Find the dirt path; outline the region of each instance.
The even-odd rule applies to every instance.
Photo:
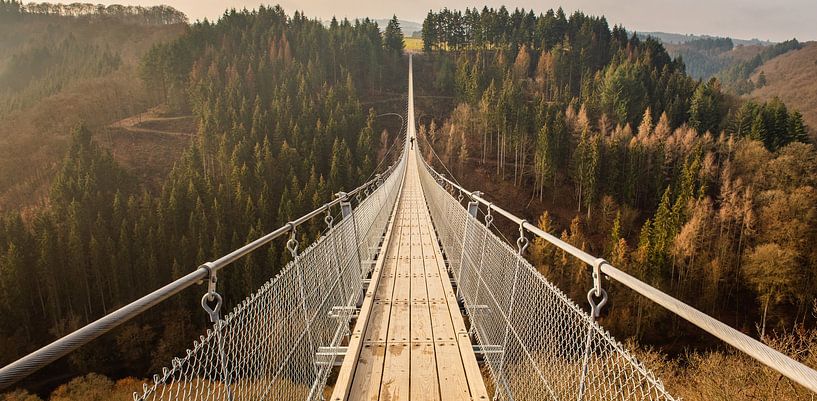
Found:
[[[110,125],[111,128],[120,128],[133,133],[149,133],[176,136],[193,137],[195,133],[189,132],[181,132],[160,130],[149,128],[139,127],[140,124],[155,122],[169,122],[187,119],[193,117],[192,115],[169,117],[162,117],[157,113],[156,109],[151,109],[146,112],[131,116],[115,122]]]

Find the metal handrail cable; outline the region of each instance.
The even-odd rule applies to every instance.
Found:
[[[35,351],[0,369],[0,391],[7,388],[38,370],[117,327],[185,289],[206,279],[212,274],[276,239],[288,233],[293,229],[345,201],[344,197],[336,197],[335,199],[279,228],[211,262],[205,263],[192,272],[134,301]],[[393,173],[400,163],[399,159],[381,174],[345,194],[347,199],[364,191],[372,185]]]
[[[638,293],[753,358],[801,385],[813,392],[817,392],[817,371],[803,364],[747,335],[622,271],[603,260],[591,255],[509,212],[475,193],[466,189],[453,180],[437,172],[426,162],[422,161],[425,167],[434,176],[493,211],[520,225],[524,229],[548,242],[592,267],[599,266],[601,273]]]

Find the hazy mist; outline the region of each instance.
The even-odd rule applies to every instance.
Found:
[[[561,2],[544,2],[532,0],[492,0],[481,2],[458,0],[373,1],[369,0],[280,0],[280,4],[289,14],[295,10],[302,10],[311,18],[329,19],[333,16],[354,18],[359,17],[385,18],[395,14],[401,19],[421,22],[429,9],[474,7],[506,5],[510,8],[519,7],[544,12],[548,8],[562,6],[568,14],[577,9],[595,15],[605,15],[610,25],[621,24],[631,30],[705,34],[746,39],[756,38],[777,41],[781,41],[795,37],[801,41],[817,39],[817,0],[789,0],[779,1],[757,0],[722,0],[718,1],[692,0],[681,1],[675,0],[565,0]],[[249,0],[226,0],[222,1],[206,0],[146,0],[142,1],[100,1],[106,4],[138,4],[145,5],[168,4],[184,12],[193,20],[206,18],[215,19],[229,8],[256,8],[261,2]]]

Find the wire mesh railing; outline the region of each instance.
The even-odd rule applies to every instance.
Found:
[[[293,238],[287,245],[294,259],[278,274],[240,304],[223,319],[217,319],[213,327],[197,340],[184,356],[172,359],[172,365],[153,377],[153,384],[146,384],[142,394],[134,394],[134,400],[237,400],[241,399],[304,400],[319,400],[336,357],[331,353],[320,353],[321,349],[337,347],[348,333],[350,320],[363,287],[363,281],[369,273],[397,196],[404,172],[405,158],[401,158],[393,173],[355,208],[343,210],[345,217],[334,226],[330,216],[326,220],[331,227],[326,234],[300,253]]]
[[[555,286],[549,282],[521,255],[528,240],[520,240],[516,251],[490,232],[491,214],[487,213],[485,225],[475,218],[437,180],[425,165],[420,165],[421,180],[433,221],[457,286],[458,296],[462,299],[478,349],[482,349],[498,399],[514,400],[673,400],[655,376],[592,318]]]

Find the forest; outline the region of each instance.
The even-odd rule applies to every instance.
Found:
[[[691,76],[697,79],[707,79],[715,75],[722,70],[730,66],[732,60],[724,56],[734,49],[734,42],[729,38],[707,38],[709,37],[692,40],[675,46],[677,55],[683,60],[686,66],[687,73]],[[671,49],[667,49],[669,53]]]
[[[584,12],[478,9],[430,11],[423,24],[423,54],[415,55],[420,149],[431,164],[448,167],[467,188],[486,191],[497,203],[654,286],[814,366],[817,362],[817,250],[817,157],[813,133],[797,112],[776,98],[763,103],[739,99],[725,78],[698,80],[656,40],[638,35]],[[59,85],[16,78],[28,70],[49,71],[55,62],[63,62],[97,78],[129,66],[140,84],[127,111],[135,113],[160,104],[173,116],[193,116],[196,131],[158,187],[146,184],[137,174],[117,162],[100,134],[105,124],[73,124],[40,201],[25,208],[7,208],[0,219],[0,331],[1,366],[297,217],[368,178],[379,166],[386,165],[400,125],[380,114],[403,110],[406,75],[403,38],[396,16],[383,30],[370,19],[321,21],[274,6],[250,11],[227,11],[217,22],[200,21],[154,41],[137,56],[77,39],[43,46],[42,54],[21,52],[1,65],[0,96],[10,113],[22,113]],[[641,350],[639,355],[684,399],[805,399],[799,387],[777,388],[778,377],[720,346],[711,338],[627,290],[610,285],[611,302],[600,324]],[[188,291],[76,352],[22,384],[34,393],[60,400],[133,392],[146,372],[158,371],[208,325],[206,315],[197,307],[201,292]],[[225,271],[219,281],[229,309],[270,277],[288,260],[281,246],[273,246]],[[540,271],[581,305],[591,280],[587,270],[537,239],[528,254]],[[52,5],[34,6],[0,0],[0,21],[45,18],[73,21],[117,12],[79,5],[70,10]],[[317,223],[300,232],[302,245],[310,243],[323,228]],[[728,47],[728,42],[700,43],[701,52]],[[5,399],[35,401],[23,389]],[[90,375],[73,378],[57,374],[66,371]],[[76,76],[51,74],[58,83]],[[712,375],[727,366],[729,375]],[[148,12],[128,8],[127,15]]]
[[[128,162],[149,152],[124,151],[122,144],[150,145],[159,142],[167,148],[169,138],[131,137],[127,131],[107,129],[115,121],[134,115],[154,105],[138,75],[138,67],[142,56],[155,42],[172,40],[187,31],[186,23],[157,23],[137,22],[112,16],[101,18],[90,16],[65,16],[57,14],[38,14],[24,11],[24,7],[33,8],[34,2],[23,7],[19,2],[1,0],[0,5],[0,72],[0,140],[0,213],[18,211],[24,214],[47,199],[49,188],[58,171],[59,163],[68,150],[71,130],[81,122],[93,131],[98,141],[111,151],[119,163]],[[165,164],[155,162],[140,170],[159,169],[153,166]],[[172,157],[166,164],[176,162]]]
[[[397,122],[375,121],[376,111],[363,103],[403,108],[406,70],[402,56],[402,34],[395,24],[383,34],[371,20],[334,21],[327,27],[296,12],[289,17],[280,7],[262,7],[254,11],[229,11],[216,23],[204,21],[192,25],[179,39],[157,43],[141,57],[139,69],[148,98],[167,103],[175,112],[194,113],[199,131],[157,192],[149,189],[113,160],[86,125],[72,129],[69,144],[43,204],[25,213],[12,209],[0,219],[0,313],[0,364],[4,365],[150,291],[332,199],[334,192],[353,188],[372,175],[400,127]],[[182,353],[206,326],[206,315],[197,310],[199,294],[191,291],[100,339],[29,380],[39,391],[48,391],[65,378],[45,379],[60,371],[97,372],[119,378],[159,370],[174,356]],[[278,246],[247,258],[221,277],[227,308],[249,295],[280,268],[287,257]],[[316,222],[300,233],[307,245],[323,227]]]
[[[792,50],[796,50],[801,48],[802,44],[795,39],[791,39],[771,46],[763,49],[761,52],[750,59],[730,66],[726,69],[719,72],[717,75],[727,86],[738,94],[744,94],[749,92],[758,87],[762,87],[765,83],[762,78],[756,82],[750,81],[750,75],[754,70],[765,62],[774,57]]]
[[[436,66],[436,89],[454,97],[449,116],[420,120],[421,143],[426,144],[426,159],[440,167],[446,165],[467,188],[486,191],[488,197],[580,248],[604,257],[614,265],[755,337],[781,345],[813,364],[817,358],[814,326],[817,321],[817,255],[812,245],[817,241],[817,149],[801,114],[776,99],[763,103],[741,100],[717,78],[702,81],[690,78],[681,59],[671,59],[662,44],[650,38],[642,40],[616,25],[611,29],[604,18],[575,13],[567,17],[561,9],[540,14],[518,9],[512,12],[502,9],[430,12],[423,25],[426,57]],[[633,338],[671,354],[671,364],[681,371],[678,388],[685,399],[714,399],[699,389],[715,358],[745,375],[753,364],[725,353],[695,354],[695,348],[707,343],[718,349],[712,338],[633,293],[612,284],[611,307],[602,324],[620,338]],[[590,280],[583,266],[540,240],[534,242],[530,256],[542,273],[582,305]],[[745,391],[746,399],[802,399],[803,391],[775,392],[774,377]],[[770,53],[797,43],[788,42],[769,48]],[[730,383],[718,383],[726,395]]]
[[[17,0],[1,0],[0,5],[0,11],[8,19],[17,17],[21,15],[58,16],[93,19],[111,18],[131,23],[154,25],[187,23],[188,19],[185,14],[169,6],[162,5],[149,7],[135,6],[126,6],[115,4],[107,6],[101,4],[83,3],[76,2],[71,4],[57,3],[31,3],[25,4]]]

